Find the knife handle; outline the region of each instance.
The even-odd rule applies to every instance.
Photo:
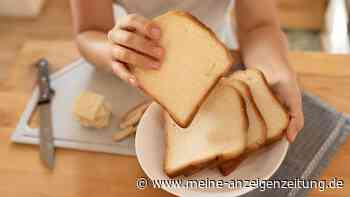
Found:
[[[54,93],[50,86],[50,81],[48,65],[49,65],[48,61],[45,59],[40,59],[37,63],[36,65],[38,69],[38,74],[39,92],[39,99],[38,103],[40,104],[49,103]]]

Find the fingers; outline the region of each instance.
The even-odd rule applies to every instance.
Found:
[[[159,60],[162,59],[164,53],[163,48],[159,47],[156,43],[146,38],[135,33],[126,31],[122,29],[118,29],[112,34],[110,34],[110,39],[117,44],[124,46],[128,48],[133,49],[139,52],[147,55]]]
[[[135,87],[138,87],[138,84],[136,79],[127,69],[126,65],[120,62],[114,61],[112,63],[112,67],[113,73],[120,77],[121,79]]]
[[[304,124],[304,116],[302,106],[302,102],[301,95],[300,91],[296,82],[294,83],[296,84],[292,84],[291,89],[291,96],[289,100],[288,98],[286,103],[288,107],[291,120],[287,129],[287,139],[292,143],[295,139],[300,130],[303,128]]]
[[[304,124],[304,118],[302,106],[301,94],[297,83],[296,80],[291,80],[289,81],[283,81],[277,84],[272,88],[274,88],[274,92],[280,102],[288,108],[288,112],[290,116],[290,121],[286,131],[288,141],[292,143],[295,139],[299,131],[303,128]]]
[[[114,29],[108,33],[109,39],[116,44],[112,46],[112,55],[115,60],[122,63],[132,66],[141,66],[155,69],[159,68],[161,64],[160,62],[164,56],[164,49],[160,47],[157,40],[159,39],[161,35],[160,28],[150,20],[142,16],[135,14],[131,14],[119,20]]]
[[[132,50],[118,45],[114,45],[113,47],[112,45],[112,55],[116,60],[124,63],[134,65],[132,66],[137,66],[141,67],[142,66],[150,68],[156,69],[160,67],[160,63],[159,62],[154,60],[151,58],[138,53]]]
[[[299,131],[303,128],[304,124],[304,117],[302,111],[298,110],[299,111],[290,112],[290,115],[291,117],[289,125],[287,129],[287,138],[289,142],[293,142],[295,139]]]
[[[157,40],[160,38],[161,34],[160,28],[150,20],[142,16],[135,14],[131,14],[121,19],[116,25],[117,28],[123,29],[131,31],[135,31],[152,39],[156,39]]]

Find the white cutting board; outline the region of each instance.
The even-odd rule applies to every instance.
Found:
[[[53,130],[55,141],[55,146],[83,150],[131,155],[135,155],[134,144],[134,137],[131,137],[121,142],[113,142],[112,135],[119,130],[118,125],[120,118],[124,113],[137,104],[147,99],[142,93],[124,82],[114,75],[103,71],[97,71],[92,65],[81,59],[74,63],[65,67],[64,69],[55,74],[51,75],[51,86],[55,91],[55,95],[52,101],[52,118]],[[102,129],[90,129],[82,127],[74,118],[72,113],[75,100],[80,93],[85,90],[90,90],[105,96],[106,101],[110,104],[113,113],[109,127]],[[35,108],[38,97],[38,89],[36,88],[24,112],[21,117],[17,127],[12,136],[12,141],[20,143],[38,144],[38,129],[33,129],[28,126],[29,119]]]

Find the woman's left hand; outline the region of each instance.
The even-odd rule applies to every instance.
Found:
[[[289,111],[290,121],[288,127],[286,131],[287,138],[290,142],[294,141],[299,131],[303,128],[304,124],[304,117],[302,107],[302,103],[301,94],[298,83],[297,76],[295,72],[288,68],[284,68],[279,71],[275,71],[274,76],[275,79],[271,79],[271,77],[267,76],[267,81],[269,82],[272,89],[275,95],[283,105],[287,107],[288,113]]]

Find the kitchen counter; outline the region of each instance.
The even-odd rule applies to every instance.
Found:
[[[135,182],[137,178],[145,176],[134,157],[60,149],[56,153],[56,161],[55,170],[51,172],[41,165],[38,155],[38,146],[14,144],[10,142],[10,136],[31,94],[36,74],[35,69],[29,65],[40,57],[47,57],[53,70],[57,70],[80,57],[72,41],[37,41],[33,40],[25,43],[16,58],[13,64],[0,67],[0,73],[7,73],[0,82],[0,196],[12,197],[23,196],[56,196],[65,197],[88,196],[171,196],[165,192],[151,188],[140,190],[136,189]],[[350,55],[331,55],[320,53],[291,52],[289,56],[291,64],[298,72],[302,89],[318,96],[324,101],[332,105],[340,112],[350,113]],[[329,179],[336,177],[345,181],[345,187],[341,190],[329,190],[322,192],[315,190],[311,192],[310,196],[318,197],[335,196],[350,196],[350,169],[345,165],[350,163],[350,138],[340,148],[328,167],[324,170],[321,179]]]

